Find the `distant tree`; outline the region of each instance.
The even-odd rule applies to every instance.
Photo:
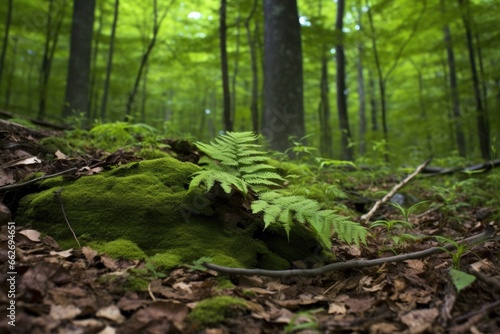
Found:
[[[469,0],[457,0],[461,10],[463,23],[466,36],[469,59],[472,76],[474,95],[476,103],[477,117],[476,116],[477,122],[480,148],[482,157],[485,160],[491,160],[490,136],[489,131],[490,133],[487,111],[484,109],[482,99],[482,93],[480,88],[479,79],[476,66],[475,54],[471,26],[472,17],[469,8]]]
[[[289,146],[289,137],[294,136],[301,139],[305,134],[303,88],[303,77],[301,33],[298,15],[297,0],[264,0],[264,22],[265,26],[264,41],[264,104],[262,132],[269,141],[272,149],[281,151],[285,151]]]
[[[70,56],[69,60],[66,87],[65,101],[62,114],[63,118],[73,115],[75,113],[83,113],[88,120],[89,114],[89,94],[91,50],[95,4],[95,0],[73,0],[73,19],[71,32],[70,49]]]
[[[227,0],[221,0],[220,6],[219,17],[219,33],[220,43],[221,65],[222,82],[223,94],[223,109],[224,127],[225,131],[233,131],[233,118],[231,114],[231,106],[229,84],[228,64],[227,49],[227,27],[226,20],[227,4]]]
[[[114,14],[109,45],[108,56],[106,68],[106,75],[104,85],[102,100],[100,113],[100,117],[101,121],[104,121],[106,114],[107,104],[109,89],[112,68],[114,51],[115,40],[116,34],[116,28],[118,20],[119,14],[119,0],[115,0],[114,7]]]
[[[44,119],[46,110],[46,102],[47,98],[48,84],[51,73],[52,63],[57,46],[63,21],[65,16],[66,6],[66,2],[63,2],[58,16],[56,16],[56,25],[54,29],[52,19],[56,15],[55,11],[54,0],[49,0],[49,5],[47,17],[47,23],[45,35],[44,52],[42,58],[42,63],[40,68],[39,85],[39,100],[38,119]]]
[[[18,56],[17,54],[18,50],[18,43],[19,39],[17,36],[13,36],[12,39],[13,42],[12,45],[13,54],[12,61],[7,72],[7,79],[5,80],[7,89],[6,88],[5,97],[5,106],[7,109],[10,108],[10,101],[12,89],[14,85],[14,72],[16,68]]]
[[[387,110],[386,83],[397,66],[406,47],[417,33],[419,25],[427,6],[426,0],[423,0],[422,9],[414,22],[412,29],[408,37],[399,47],[393,63],[389,70],[384,74],[383,72],[378,50],[377,45],[377,39],[373,19],[372,8],[368,6],[368,19],[371,31],[372,46],[378,78],[380,94],[382,126],[385,141],[388,142]],[[385,161],[389,160],[387,152],[385,155]]]
[[[99,108],[99,96],[101,92],[99,85],[95,84],[100,74],[98,70],[98,57],[100,49],[102,32],[103,28],[104,15],[104,2],[100,1],[95,5],[99,5],[98,9],[99,7],[97,18],[97,29],[94,33],[92,50],[91,63],[91,75],[89,91],[90,91],[89,98],[89,107],[90,119],[94,120],[99,119],[98,106]]]
[[[5,29],[3,43],[0,58],[0,81],[1,83],[2,75],[6,56],[7,46],[8,48],[9,33],[11,24],[13,5],[13,0],[8,0],[7,11],[7,17],[5,23]]]
[[[252,81],[250,109],[251,113],[252,124],[252,128],[255,133],[259,133],[259,127],[258,94],[258,72],[257,68],[256,41],[256,36],[252,37],[250,26],[250,22],[255,13],[257,6],[257,0],[254,0],[251,11],[245,20],[245,26],[250,54],[250,58],[252,75]]]
[[[363,61],[364,53],[364,47],[363,43],[360,38],[358,42],[357,48],[358,54],[356,64],[357,72],[359,111],[359,154],[361,155],[365,154],[366,144],[365,140],[367,124],[366,119],[366,96],[365,92],[364,71]],[[357,1],[356,8],[357,15],[356,19],[359,30],[361,32],[363,28],[362,21],[362,10],[361,1]]]
[[[345,5],[345,0],[337,0],[337,13],[335,27],[335,33],[337,40],[335,48],[336,62],[336,67],[337,71],[336,76],[337,98],[337,105],[340,129],[341,133],[341,142],[342,158],[345,160],[353,160],[353,150],[350,142],[352,140],[348,117],[347,106],[346,67],[343,40],[343,20]]]
[[[318,107],[318,114],[320,130],[320,151],[323,156],[329,158],[333,157],[333,153],[331,121],[331,113],[329,97],[329,79],[328,67],[330,48],[326,41],[324,39],[321,46],[321,58],[320,81],[320,101]],[[318,17],[322,17],[322,9],[323,1],[319,0],[318,3]]]
[[[134,103],[145,67],[151,53],[157,41],[158,34],[164,19],[170,8],[174,4],[175,0],[171,0],[169,4],[164,11],[160,16],[158,8],[157,0],[153,0],[153,27],[152,32],[153,36],[149,42],[145,51],[142,56],[141,61],[139,68],[133,87],[128,96],[128,99],[126,105],[126,118],[132,116],[132,110]]]
[[[454,128],[456,142],[460,156],[465,157],[466,151],[465,136],[463,130],[463,121],[460,110],[460,101],[459,97],[458,84],[454,52],[453,48],[451,32],[450,31],[449,24],[445,24],[443,27],[444,40],[447,56],[447,61],[449,73],[449,82],[450,90],[451,106]],[[446,12],[445,1],[441,0],[441,10],[443,14]]]

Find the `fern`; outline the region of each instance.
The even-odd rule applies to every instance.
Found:
[[[195,143],[198,148],[207,155],[199,160],[200,165],[205,165],[205,169],[195,173],[189,187],[198,187],[201,183],[205,185],[208,191],[214,186],[215,182],[219,182],[222,188],[226,193],[230,193],[233,187],[246,195],[250,189],[258,192],[267,189],[268,186],[278,186],[277,181],[283,180],[280,175],[274,172],[274,168],[267,163],[268,159],[267,152],[261,150],[262,146],[256,143],[257,137],[253,132],[227,132],[227,134],[219,136],[215,141],[210,144],[206,144],[199,142]]]
[[[268,163],[267,153],[263,151],[261,145],[256,144],[257,136],[251,132],[229,132],[220,136],[208,145],[197,141],[196,146],[207,155],[199,159],[199,163],[204,166],[202,170],[193,174],[190,187],[197,187],[203,184],[208,192],[218,182],[227,194],[236,189],[245,195],[251,190],[257,193],[259,199],[252,202],[251,209],[254,214],[263,213],[263,220],[266,228],[272,224],[281,224],[288,236],[294,221],[309,226],[313,231],[320,244],[326,249],[330,249],[332,230],[341,239],[349,243],[366,243],[367,230],[357,223],[352,222],[348,218],[338,215],[332,210],[322,210],[318,202],[299,195],[293,195],[285,196],[277,192],[268,190],[270,186],[278,186],[277,181],[283,180]]]
[[[358,245],[361,243],[366,243],[367,230],[362,226],[357,223],[351,221],[346,217],[337,214],[332,210],[322,210],[318,202],[307,198],[303,196],[284,196],[276,192],[266,192],[260,194],[259,199],[253,202],[251,206],[253,214],[262,212],[264,215],[264,220],[265,228],[272,224],[279,223],[282,225],[288,236],[294,219],[303,224],[308,224],[313,230],[317,238],[325,249],[330,249],[331,245],[330,239],[332,232],[332,227],[335,234],[341,239],[349,243],[354,243]]]

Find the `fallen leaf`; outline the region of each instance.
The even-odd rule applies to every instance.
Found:
[[[66,160],[69,158],[66,155],[59,150],[58,149],[55,153],[55,155],[58,161],[59,160]]]
[[[50,315],[53,319],[58,320],[64,320],[73,319],[78,315],[81,313],[81,309],[73,305],[64,306],[60,305],[51,305],[50,311]]]
[[[120,313],[120,309],[116,306],[115,305],[111,305],[109,306],[98,310],[96,314],[97,317],[106,319],[111,320],[117,323],[121,323],[125,321],[125,317]]]
[[[19,234],[21,234],[25,236],[30,240],[32,241],[39,242],[41,233],[37,231],[32,229],[27,229],[29,230],[24,230],[19,232]]]

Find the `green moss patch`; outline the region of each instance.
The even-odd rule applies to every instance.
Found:
[[[227,318],[235,317],[236,316],[247,308],[246,302],[243,300],[238,298],[227,296],[216,296],[202,301],[197,304],[189,316],[190,320],[202,326],[208,326],[218,324],[226,321]]]
[[[73,181],[56,178],[43,181],[41,185],[42,192],[26,196],[21,202],[17,220],[21,224],[31,224],[35,228],[54,237],[63,248],[77,246],[75,241],[64,219],[62,206],[53,193],[62,189],[61,194],[64,210],[73,229],[82,245],[89,245],[112,256],[133,259],[148,258],[155,265],[162,268],[170,268],[194,261],[204,256],[211,257],[216,264],[239,267],[259,267],[271,269],[281,269],[289,267],[289,262],[314,256],[315,239],[308,230],[302,227],[293,229],[288,242],[285,232],[279,229],[262,232],[262,223],[257,219],[249,226],[242,228],[237,224],[225,221],[214,210],[218,203],[211,203],[199,189],[189,189],[190,176],[200,168],[196,165],[179,161],[170,157],[128,164],[96,175],[83,177]]]

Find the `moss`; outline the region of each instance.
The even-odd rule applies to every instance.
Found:
[[[104,244],[93,242],[89,243],[89,246],[101,252],[103,252],[114,258],[122,258],[131,260],[136,259],[141,260],[146,258],[146,254],[134,243],[128,240],[122,239],[118,239]]]
[[[139,157],[149,160],[162,158],[171,156],[169,154],[158,149],[142,148],[142,149],[138,151],[136,155]]]
[[[76,148],[70,143],[67,139],[59,137],[47,137],[40,140],[40,145],[41,145],[49,151],[51,152],[55,152],[58,150],[67,155],[74,155],[82,152]]]
[[[227,277],[223,276],[217,276],[216,279],[218,286],[218,288],[223,289],[230,289],[235,287],[234,285]]]
[[[148,256],[155,265],[167,269],[186,263],[190,263],[204,256],[211,257],[216,264],[237,267],[259,267],[269,269],[284,269],[289,267],[289,262],[311,256],[317,243],[310,231],[300,225],[291,231],[289,243],[282,228],[269,228],[262,232],[262,222],[256,220],[250,228],[242,229],[236,224],[225,224],[216,218],[210,202],[199,189],[189,189],[190,176],[200,168],[196,165],[179,161],[170,157],[127,164],[109,171],[71,181],[59,177],[41,182],[41,193],[28,195],[21,201],[16,220],[21,224],[31,224],[35,228],[55,238],[62,247],[75,247],[76,243],[63,217],[63,210],[82,245],[90,243],[116,256],[127,257]],[[63,208],[54,195],[54,191],[62,189]]]
[[[238,298],[227,296],[216,296],[199,302],[192,311],[189,316],[190,320],[202,326],[209,326],[224,322],[229,318],[236,316],[240,312],[246,309],[247,305],[245,301]]]

